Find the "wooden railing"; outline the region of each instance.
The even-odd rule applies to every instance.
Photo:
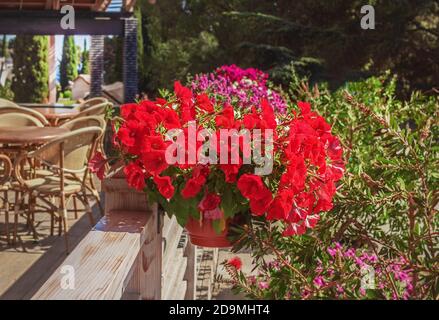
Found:
[[[105,193],[105,215],[70,254],[33,297],[33,299],[194,299],[196,286],[196,248],[187,240],[182,229],[176,222],[175,218],[170,219],[159,211],[156,204],[148,204],[144,193],[136,191],[128,187],[124,178],[117,174],[103,182],[103,189]]]

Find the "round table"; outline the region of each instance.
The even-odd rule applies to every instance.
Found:
[[[79,114],[79,110],[75,109],[61,108],[39,107],[35,107],[37,108],[31,108],[36,111],[37,111],[43,115],[44,115],[47,120],[53,125],[57,124],[59,120],[63,120],[70,119],[74,117]]]
[[[18,144],[29,145],[42,144],[51,140],[61,135],[69,132],[69,130],[65,128],[53,127],[0,127],[0,144]]]

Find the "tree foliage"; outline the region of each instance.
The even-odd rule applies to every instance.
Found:
[[[73,81],[78,76],[79,60],[79,56],[75,42],[73,36],[64,36],[62,59],[60,65],[60,82],[62,91],[65,91],[69,86],[71,81]]]
[[[147,27],[144,31],[149,42],[145,44],[145,76],[148,80],[144,89],[150,91],[169,84],[172,80],[189,73],[206,72],[219,65],[235,63],[243,67],[255,67],[283,76],[277,79],[284,85],[288,84],[289,67],[292,63],[302,65],[295,69],[303,75],[311,75],[313,80],[326,80],[335,88],[347,81],[381,73],[389,69],[400,76],[398,92],[408,95],[411,89],[429,90],[439,83],[439,66],[436,59],[439,54],[439,3],[433,0],[400,1],[372,0],[376,15],[376,30],[364,30],[360,28],[361,8],[365,3],[359,0],[350,1],[302,0],[297,1],[281,0],[275,2],[268,0],[257,1],[247,0],[189,0],[183,1],[163,0],[152,3],[146,0],[138,1]]]
[[[48,80],[49,76],[48,61],[48,37],[44,36],[36,36],[20,35],[15,38],[13,49],[13,70],[14,76],[11,87],[14,93],[16,102],[44,102],[48,96]]]

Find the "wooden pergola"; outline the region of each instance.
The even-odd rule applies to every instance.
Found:
[[[124,48],[123,74],[125,102],[133,102],[137,93],[137,20],[132,14],[136,0],[0,0],[0,34],[25,35],[50,35],[49,68],[49,100],[54,103],[56,98],[55,40],[54,35],[91,35],[90,61],[91,67],[91,81],[90,96],[100,96],[103,82],[103,65],[104,35],[115,35],[124,37]],[[66,5],[71,5],[75,10],[75,29],[62,29],[61,20],[64,16],[59,9]],[[111,6],[119,5],[119,9],[108,13],[107,9]]]

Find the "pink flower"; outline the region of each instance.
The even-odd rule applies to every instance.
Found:
[[[360,287],[359,291],[362,296],[365,296],[366,294],[366,290],[362,287]]]
[[[322,276],[317,276],[313,281],[315,285],[319,288],[325,285],[325,282]]]
[[[262,281],[258,283],[258,285],[261,290],[268,289],[269,287],[269,286],[268,282]]]

